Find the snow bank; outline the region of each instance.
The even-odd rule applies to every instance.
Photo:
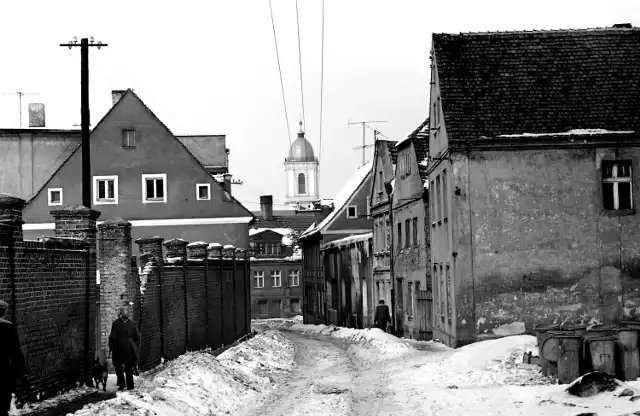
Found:
[[[485,369],[499,364],[510,358],[514,353],[523,357],[524,353],[535,348],[537,343],[536,337],[528,335],[521,335],[519,336],[510,336],[502,338],[478,342],[470,344],[458,349],[446,363],[449,367],[461,371],[470,371],[474,369]]]
[[[269,375],[280,372],[290,371],[293,367],[294,350],[292,343],[276,331],[268,331],[230,349],[216,357],[209,351],[189,352],[166,364],[160,371],[149,377],[142,376],[135,390],[119,392],[116,398],[86,406],[74,414],[78,416],[99,415],[109,416],[124,415],[157,415],[161,416],[231,414],[235,414],[246,405],[251,404],[273,391],[275,387]]]
[[[409,352],[411,349],[410,345],[398,338],[386,333],[378,328],[368,329],[361,329],[345,328],[322,325],[294,324],[288,328],[289,330],[304,333],[308,333],[326,335],[349,342],[358,343],[376,348],[380,352],[387,358],[403,354]]]

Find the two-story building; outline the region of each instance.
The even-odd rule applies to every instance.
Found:
[[[225,171],[227,149],[215,137],[199,136],[182,136],[182,140],[173,134],[153,113],[132,90],[113,92],[114,105],[91,132],[91,170],[92,208],[101,212],[101,219],[120,217],[132,222],[132,238],[155,235],[171,238],[182,238],[188,241],[204,241],[248,247],[248,227],[254,216],[231,195],[229,186],[219,182],[213,177],[214,172]],[[26,238],[35,238],[54,228],[49,212],[57,206],[81,203],[81,145],[77,145],[71,153],[61,152],[66,158],[29,200],[24,210],[24,232]],[[195,147],[203,147],[209,139],[221,150],[211,160],[199,161],[184,143],[190,143]]]
[[[301,278],[302,270],[302,257],[298,242],[299,235],[313,223],[318,212],[308,211],[283,210],[273,211],[273,199],[271,195],[265,195],[260,197],[261,212],[255,213],[256,220],[249,232],[249,244],[251,252],[251,269],[253,280],[251,292],[252,296],[252,318],[268,318],[289,317],[301,314],[302,290]]]
[[[372,222],[369,216],[369,198],[372,175],[373,162],[370,161],[355,171],[345,184],[334,200],[334,210],[321,221],[313,224],[301,235],[300,240],[303,252],[303,314],[304,322],[309,324],[332,322],[336,323],[347,321],[349,317],[337,316],[338,310],[348,311],[345,297],[339,297],[339,293],[350,293],[345,290],[339,291],[337,279],[326,280],[324,260],[321,253],[322,244],[352,235],[372,233]],[[345,302],[343,309],[338,307],[338,302]],[[358,276],[360,280],[367,276]]]
[[[435,321],[434,336],[455,347],[486,337],[529,332],[536,323],[616,323],[623,319],[640,319],[640,218],[637,212],[640,188],[640,29],[624,23],[609,28],[521,32],[434,34],[432,38],[432,58],[429,155],[426,163],[429,178],[432,263]]]
[[[420,164],[425,158],[428,150],[429,119],[425,119],[407,138],[396,144],[397,160],[394,179],[392,208],[393,212],[393,228],[396,233],[394,240],[394,272],[396,296],[395,302],[397,335],[410,338],[430,339],[432,334],[431,315],[431,295],[430,250],[428,219],[428,190],[424,187],[428,182],[426,171]]]

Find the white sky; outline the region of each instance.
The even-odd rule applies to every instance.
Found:
[[[80,50],[58,47],[75,37],[91,37],[109,44],[108,48],[90,50],[90,93],[92,121],[94,126],[111,106],[110,90],[132,88],[175,134],[227,134],[231,173],[245,184],[233,186],[233,194],[250,209],[258,209],[258,195],[273,194],[275,209],[280,209],[285,191],[283,162],[289,146],[279,80],[268,0],[185,0],[175,2],[132,0],[90,1],[52,0],[6,1],[0,2],[0,93],[19,91],[41,94],[23,97],[23,125],[27,127],[27,102],[45,102],[48,128],[69,128],[80,122]],[[432,32],[491,31],[599,27],[629,22],[640,26],[640,0],[579,1],[543,0],[528,2],[514,0],[454,1],[404,0],[325,0],[324,105],[320,183],[321,197],[334,197],[347,177],[361,164],[361,151],[351,149],[363,142],[360,126],[347,126],[347,121],[385,120],[389,123],[374,125],[386,136],[400,141],[428,116],[429,56]],[[307,138],[319,152],[321,0],[299,0]],[[295,0],[272,0],[292,136],[294,141],[301,108]],[[0,127],[18,127],[18,100],[16,95],[0,95]],[[372,132],[367,130],[367,143],[372,142]],[[373,153],[368,148],[367,161]]]

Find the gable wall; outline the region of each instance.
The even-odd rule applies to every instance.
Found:
[[[371,231],[373,227],[372,220],[366,217],[360,217],[360,215],[367,213],[367,198],[370,194],[371,188],[372,174],[369,173],[351,200],[339,211],[331,224],[326,230],[368,230],[367,232]],[[347,218],[347,206],[356,205],[358,218]],[[323,237],[326,243],[327,241],[328,234]]]

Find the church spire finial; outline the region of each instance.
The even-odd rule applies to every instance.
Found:
[[[304,134],[303,126],[303,122],[302,119],[300,119],[299,124],[300,128],[299,126],[298,136],[303,136]]]

